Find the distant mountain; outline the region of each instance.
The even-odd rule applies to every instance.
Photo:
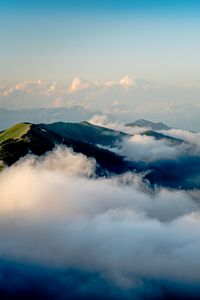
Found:
[[[126,124],[126,126],[133,127],[143,127],[148,128],[152,130],[170,130],[171,128],[166,125],[165,124],[161,122],[155,123],[154,122],[143,119],[138,119],[140,120],[137,120],[131,123]]]
[[[86,120],[92,117],[96,113],[85,109],[81,106],[75,106],[69,107],[51,108],[26,109],[18,110],[8,110],[1,108],[0,111],[0,130],[4,130],[9,127],[17,123],[27,122],[34,123],[51,123],[60,121],[67,122],[78,122]]]
[[[186,142],[180,139],[169,136],[165,134],[160,133],[152,130],[149,130],[142,132],[141,135],[144,135],[152,137],[157,140],[164,140],[177,145],[177,144],[186,143]]]

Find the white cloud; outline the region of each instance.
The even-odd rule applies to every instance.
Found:
[[[42,89],[40,88],[44,86],[44,83],[40,80],[36,80],[38,81],[26,81],[20,82],[15,85],[14,90],[19,91],[23,91],[27,93],[31,93],[36,89]]]
[[[61,86],[60,86],[55,82],[47,82],[40,80],[27,80],[25,81],[20,82],[16,83],[13,87],[6,87],[1,89],[0,91],[0,95],[5,96],[9,96],[13,94],[13,95],[17,92],[18,92],[30,95],[39,95],[48,96],[56,92],[63,92],[63,90]]]
[[[93,171],[93,163],[84,156],[77,155],[68,150],[58,150],[41,159],[29,159],[5,170],[0,175],[1,192],[0,197],[0,257],[45,265],[66,268],[77,268],[81,270],[98,272],[118,285],[134,287],[137,278],[181,280],[188,282],[195,280],[200,280],[200,270],[197,263],[200,257],[200,231],[199,202],[193,200],[187,192],[163,189],[150,192],[147,186],[142,182],[141,177],[135,174],[126,174],[122,176],[106,179],[87,179]],[[79,162],[74,167],[77,158]],[[196,197],[200,196],[196,190]]]
[[[119,121],[110,121],[107,115],[103,114],[99,115],[95,114],[92,118],[91,117],[88,121],[92,124],[99,126],[106,127],[115,130],[124,132],[132,135],[141,133],[148,129],[149,128],[136,127],[138,126],[133,127],[125,126],[125,124]]]
[[[181,139],[192,144],[197,146],[200,147],[200,133],[191,132],[186,130],[176,129],[172,129],[168,131],[161,131],[162,133],[167,134],[172,137]]]
[[[135,85],[134,78],[133,80],[130,76],[126,75],[125,77],[121,79],[119,83],[121,83],[119,84],[126,88],[130,87]]]
[[[128,88],[135,86],[136,84],[135,77],[134,79],[132,78],[128,75],[127,75],[118,81],[113,81],[111,80],[103,82],[92,80],[86,80],[78,78],[74,78],[68,90],[70,93],[74,93],[78,91],[85,90],[96,87],[96,88],[100,88],[99,89],[107,87],[107,88],[111,88],[115,86],[117,86],[125,88],[125,89]]]
[[[85,80],[78,78],[74,78],[68,90],[69,93],[74,93],[78,91],[89,89],[93,87],[97,87],[101,84],[97,81],[91,80]]]
[[[120,148],[116,148],[112,150],[125,157],[129,160],[134,161],[155,161],[163,159],[174,159],[178,157],[183,155],[188,150],[186,146],[180,145],[174,145],[172,146],[166,139],[158,140],[153,137],[144,135],[136,134],[135,135],[129,138],[130,139],[125,139],[123,143],[121,143]]]
[[[44,107],[81,105],[88,109],[98,111],[105,111],[117,114],[122,119],[128,118],[128,122],[136,118],[145,118],[157,121],[161,120],[166,122],[170,125],[176,127],[182,127],[186,129],[190,129],[199,130],[199,90],[198,86],[187,88],[183,85],[173,86],[158,85],[150,81],[141,79],[134,76],[127,75],[118,80],[106,80],[102,81],[96,80],[86,80],[78,77],[73,79],[70,84],[66,83],[62,84],[55,82],[47,82],[40,80],[27,80],[23,82],[19,82],[14,85],[0,87],[0,106],[5,108],[14,109]],[[184,115],[188,117],[183,119]]]
[[[132,87],[136,85],[136,78],[132,78],[128,75],[125,76],[121,79],[118,81],[107,81],[105,84],[106,86],[111,87],[116,86],[120,86],[124,88],[127,88]]]

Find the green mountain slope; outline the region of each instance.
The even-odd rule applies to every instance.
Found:
[[[0,133],[0,170],[6,165],[11,165],[24,156],[30,153],[37,155],[42,155],[48,151],[52,150],[57,145],[65,145],[72,148],[76,152],[80,152],[89,157],[94,157],[99,165],[106,168],[113,169],[122,168],[122,158],[111,152],[105,149],[102,149],[102,146],[107,147],[113,147],[118,145],[124,138],[128,138],[130,136],[122,132],[113,130],[103,127],[93,125],[87,122],[75,123],[70,123],[56,122],[58,123],[46,124],[40,124],[20,123]],[[174,143],[181,143],[182,141],[162,134],[154,131],[149,130],[141,134],[153,137],[157,139],[164,139]]]
[[[5,141],[9,139],[19,140],[24,135],[28,132],[30,128],[30,124],[26,123],[19,123],[21,124],[17,124],[9,128],[1,133],[0,134],[0,144]]]
[[[109,129],[104,127],[98,126],[89,123],[89,122],[83,121],[85,122],[77,123],[66,123],[60,122],[49,124],[40,124],[40,126],[44,129],[60,135],[66,138],[84,142],[92,144],[97,144],[104,146],[109,146],[111,147],[122,141],[123,138],[128,137],[128,135],[122,132]]]
[[[0,150],[0,169],[5,165],[11,165],[21,158],[30,153],[37,155],[42,155],[48,151],[52,150],[57,145],[64,145],[71,148],[76,152],[85,154],[86,156],[95,158],[101,169],[107,169],[112,172],[120,172],[126,169],[126,167],[121,157],[103,148],[99,148],[96,144],[104,144],[103,138],[105,134],[105,143],[109,143],[113,144],[118,142],[126,134],[115,132],[105,128],[98,128],[88,123],[66,123],[57,123],[49,125],[41,124],[40,125],[24,123],[20,123],[12,127],[1,133]]]
[[[40,156],[51,150],[58,145],[62,145],[73,148],[74,152],[81,153],[87,156],[95,159],[97,163],[96,174],[104,176],[114,174],[118,174],[129,171],[140,172],[146,173],[145,178],[153,185],[166,186],[172,188],[176,187],[186,189],[190,189],[199,188],[199,180],[200,160],[199,156],[190,156],[190,153],[173,160],[169,159],[150,162],[143,162],[129,161],[111,151],[102,148],[102,145],[116,145],[125,137],[130,136],[120,132],[97,126],[92,125],[86,122],[81,123],[55,123],[50,125],[40,124],[39,125],[26,123],[20,123],[0,133],[0,170],[6,166],[10,166],[21,158],[30,153]],[[157,139],[169,139],[171,147],[175,143],[183,142],[154,131],[147,131],[143,133],[148,136],[152,136]]]

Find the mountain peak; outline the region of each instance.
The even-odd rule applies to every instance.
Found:
[[[171,128],[165,124],[161,122],[154,122],[147,120],[143,119],[139,119],[131,123],[126,124],[126,126],[133,127],[145,127],[149,128],[153,130],[170,130]]]

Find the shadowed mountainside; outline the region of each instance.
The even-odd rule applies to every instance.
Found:
[[[118,132],[101,127],[91,125],[88,123],[64,123],[60,122],[49,125],[43,124],[35,125],[37,124],[24,123],[18,124],[0,133],[0,156],[1,166],[6,165],[10,166],[21,158],[28,154],[34,154],[39,156],[44,154],[48,151],[51,151],[57,145],[64,145],[71,148],[76,152],[82,153],[88,157],[94,157],[102,169],[106,169],[111,172],[122,172],[128,169],[127,163],[125,163],[121,157],[105,149],[98,147],[96,144],[108,145],[109,143],[113,145],[121,140],[126,134]]]
[[[51,124],[40,124],[20,123],[0,133],[0,168],[12,165],[20,159],[28,154],[32,154],[40,156],[54,149],[58,144],[72,148],[77,153],[81,153],[90,158],[94,158],[97,163],[96,174],[99,176],[108,176],[114,174],[120,174],[126,172],[138,172],[147,173],[144,177],[153,185],[164,186],[173,188],[190,189],[199,188],[200,157],[188,155],[178,157],[175,159],[161,159],[151,162],[128,160],[112,151],[113,147],[117,148],[126,139],[130,138],[131,136],[122,132],[109,129],[104,127],[93,125],[87,122],[75,123],[68,123],[59,122]],[[166,140],[171,147],[185,143],[180,139],[176,139],[149,129],[141,134],[152,137],[157,140]]]

